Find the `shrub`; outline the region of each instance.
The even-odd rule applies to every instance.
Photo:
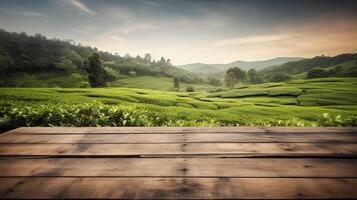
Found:
[[[192,85],[188,85],[186,89],[186,92],[194,92],[194,87]]]
[[[317,78],[321,78],[326,77],[328,76],[327,72],[323,69],[319,68],[313,68],[315,69],[310,69],[312,70],[308,71],[307,76],[308,79]]]
[[[292,78],[291,77],[289,74],[283,73],[278,73],[274,74],[271,78],[271,81],[274,82],[281,82],[286,81]]]

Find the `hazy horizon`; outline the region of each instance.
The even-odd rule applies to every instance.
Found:
[[[162,56],[171,59],[174,65],[179,65],[193,63],[228,63],[238,60],[250,61],[271,59],[277,57],[310,57],[318,55],[333,55],[355,51],[357,47],[357,1],[348,0],[344,1],[333,0],[295,1],[269,0],[265,1],[199,0],[195,1],[181,0],[123,0],[119,1],[105,0],[40,0],[36,1],[14,0],[2,0],[0,4],[0,28],[8,31],[25,32],[31,34],[40,33],[50,38],[71,39],[84,45],[92,46],[102,50],[123,55],[127,53],[133,56],[150,53],[157,59]]]

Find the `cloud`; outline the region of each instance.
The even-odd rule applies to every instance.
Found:
[[[215,45],[219,47],[230,46],[245,44],[263,43],[270,42],[274,42],[282,40],[289,38],[289,36],[284,34],[280,34],[278,35],[266,35],[256,36],[244,37],[228,38],[216,41]]]
[[[15,12],[13,13],[17,14],[27,17],[44,17],[46,16],[40,13],[34,12]]]
[[[122,29],[119,30],[124,34],[128,34],[133,33],[138,31],[151,30],[155,30],[160,29],[160,26],[152,24],[140,23],[136,24],[133,24],[124,26]]]
[[[85,12],[89,14],[96,14],[91,10],[85,5],[78,0],[69,0],[69,4],[79,10]]]

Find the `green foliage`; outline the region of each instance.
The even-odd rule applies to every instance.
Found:
[[[36,74],[44,72],[62,77],[65,82],[69,79],[64,76],[69,76],[73,73],[78,73],[84,76],[88,76],[81,62],[91,54],[95,53],[99,55],[103,63],[103,67],[107,72],[109,68],[122,76],[130,77],[129,75],[135,72],[137,77],[141,76],[145,76],[177,78],[183,83],[196,84],[210,84],[208,80],[203,76],[180,69],[171,65],[170,60],[162,58],[159,62],[155,62],[148,53],[145,58],[125,56],[122,57],[117,54],[112,54],[107,52],[99,51],[95,48],[80,45],[70,40],[48,39],[44,36],[36,33],[33,37],[24,33],[11,33],[0,29],[0,86],[13,86],[40,87],[57,86],[62,87],[68,83],[63,82],[54,82],[50,84],[46,84],[49,80],[45,77],[39,78]],[[118,76],[111,76],[115,73],[112,73],[107,77],[109,81],[113,82],[121,78]],[[29,76],[23,76],[19,83],[17,77],[26,73]],[[31,77],[30,82],[22,81],[27,77]],[[85,85],[83,81],[73,85]],[[92,79],[88,79],[84,81],[87,82]],[[58,85],[53,85],[55,83]]]
[[[93,87],[105,87],[106,85],[106,79],[107,79],[105,71],[102,66],[102,62],[101,62],[99,54],[95,53],[91,53],[83,62],[83,66],[86,71],[87,71],[88,75],[89,82],[92,88]]]
[[[275,75],[279,73],[282,73],[290,75],[296,75],[306,73],[312,69],[317,68],[321,68],[325,70],[334,66],[341,65],[348,62],[352,62],[354,63],[357,59],[357,53],[353,54],[341,54],[333,57],[323,56],[319,56],[312,58],[289,62],[278,66],[272,66],[259,71],[259,73],[265,81],[273,80]],[[352,67],[345,70],[343,66],[340,70],[342,73],[330,71],[323,77],[336,76],[356,77],[357,73],[357,69]],[[346,72],[350,70],[350,74]]]
[[[121,78],[122,77],[120,73],[116,71],[109,67],[106,67],[104,68],[105,72],[107,81],[112,82],[113,82]]]
[[[233,68],[228,69],[226,73],[225,79],[225,83],[226,87],[232,88],[232,87],[240,82],[242,83],[243,82],[246,80],[246,75],[245,71],[244,71],[237,67],[233,67]]]
[[[269,96],[298,96],[302,94],[304,92],[300,89],[295,87],[276,87],[269,89]]]
[[[249,83],[255,84],[263,82],[262,81],[260,76],[255,69],[250,69],[249,71],[248,69],[247,75]]]
[[[175,77],[173,80],[174,88],[174,89],[178,91],[179,89],[179,83],[180,85],[179,79]]]
[[[0,130],[3,131],[22,126],[90,126],[94,127],[101,126],[235,126],[239,125],[260,126],[336,126],[356,125],[357,121],[356,115],[345,116],[338,114],[336,115],[325,112],[316,115],[308,112],[306,118],[295,117],[280,115],[279,118],[264,118],[258,117],[245,120],[238,116],[234,117],[228,113],[237,111],[233,109],[224,114],[216,114],[209,112],[191,112],[192,108],[188,108],[163,110],[156,107],[145,106],[113,105],[106,105],[98,103],[72,104],[42,104],[28,105],[16,103],[4,102],[0,104],[1,108],[0,113]],[[260,116],[268,110],[275,110],[279,107],[268,107],[255,110],[250,105],[243,111],[257,112]],[[250,112],[245,113],[251,116]],[[292,110],[287,112],[294,112],[293,108]],[[189,111],[191,115],[187,114]]]
[[[214,86],[222,86],[222,83],[220,79],[210,76],[208,78],[208,83]]]
[[[61,57],[58,62],[57,64],[56,62],[56,68],[59,69],[67,71],[72,71],[77,69],[76,65],[72,63],[73,62],[65,57]]]
[[[269,90],[263,89],[239,89],[237,90],[233,90],[226,92],[222,93],[221,96],[223,98],[232,98],[243,97],[256,96],[267,95],[269,94]]]
[[[186,92],[194,92],[195,90],[194,91],[194,86],[190,85],[189,84],[186,88]]]
[[[321,79],[295,80],[284,83],[269,83],[253,85],[227,90],[220,89],[212,93],[198,92],[192,93],[178,92],[167,92],[144,89],[112,88],[71,89],[47,88],[0,88],[0,130],[6,130],[20,126],[235,126],[239,125],[254,126],[355,126],[357,122],[357,93],[356,89],[357,79],[351,78],[323,78]],[[82,75],[78,73],[71,73],[71,79],[84,79]],[[173,83],[171,78],[167,83]]]
[[[275,74],[271,77],[270,81],[273,82],[280,82],[287,81],[292,78],[291,77],[291,76],[287,74],[283,73],[279,73],[281,72]]]
[[[137,76],[137,72],[135,71],[130,71],[129,74],[130,76],[135,77]]]
[[[327,77],[328,75],[328,74],[324,69],[320,68],[314,68],[310,70],[309,70],[307,74],[307,78],[311,79],[314,78],[320,78]]]
[[[150,76],[129,77],[121,76],[121,78],[115,81],[111,82],[111,86],[114,87],[121,87],[138,88],[149,89],[165,91],[172,91],[173,89],[173,78],[172,78],[161,76],[156,77]],[[205,90],[211,86],[207,85],[199,84],[194,84],[180,83],[181,87],[180,88],[185,90],[188,85],[192,85],[194,86],[196,91],[200,91]]]

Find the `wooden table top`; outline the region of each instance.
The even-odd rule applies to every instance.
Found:
[[[105,127],[101,128],[47,127],[39,127],[27,128],[23,127],[7,132],[0,135],[0,199],[25,199],[30,198],[53,199],[278,199],[315,198],[319,199],[357,198],[357,128],[294,128],[262,127],[178,128],[140,128],[136,127],[116,128]]]

